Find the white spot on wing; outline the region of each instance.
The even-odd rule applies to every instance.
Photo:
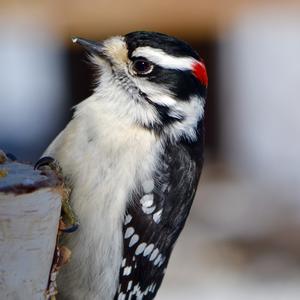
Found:
[[[148,207],[144,207],[143,205],[142,209],[145,214],[150,214],[155,211],[156,206]]]
[[[141,254],[144,250],[147,244],[145,243],[140,243],[142,244],[138,244],[140,245],[136,248],[135,253],[137,255]]]
[[[126,276],[130,275],[132,267],[131,266],[127,266],[129,267],[124,268],[123,275]]]
[[[160,267],[164,262],[165,261],[165,257],[162,257],[159,262],[158,266]]]
[[[141,199],[140,202],[143,206],[144,207],[148,207],[152,206],[153,202],[153,194],[146,194],[148,195],[144,195]]]
[[[126,264],[126,259],[125,257],[122,261],[122,265],[120,266],[124,267]]]
[[[154,262],[155,267],[157,265],[158,265],[161,259],[162,256],[163,255],[159,254]]]
[[[125,300],[125,294],[121,293],[120,293],[118,297],[118,300]]]
[[[154,283],[152,283],[149,287],[149,292],[152,292],[153,291]]]
[[[154,188],[154,182],[151,178],[151,180],[148,180],[142,183],[142,185],[144,193],[146,193],[147,194],[152,192]]]
[[[153,215],[153,218],[154,222],[158,224],[160,221],[161,217],[162,209],[160,210]]]
[[[151,261],[152,261],[156,258],[159,253],[159,250],[156,248],[152,253],[149,259]]]
[[[154,247],[154,244],[149,244],[145,249],[143,255],[144,256],[145,256],[149,255],[152,251]]]
[[[124,238],[126,239],[130,237],[131,237],[134,232],[134,228],[132,227],[128,227],[125,232]]]
[[[133,235],[130,241],[129,246],[130,247],[131,247],[138,242],[139,238],[140,237],[136,234],[134,235]]]
[[[127,287],[127,291],[129,291],[131,289],[132,285],[133,282],[131,281],[130,280]]]
[[[155,291],[156,285],[157,284],[153,283],[149,286],[149,292],[153,292],[152,293]]]
[[[149,290],[149,285],[144,292],[145,297],[147,295]]]
[[[127,214],[125,218],[124,225],[125,225],[129,224],[132,219],[132,217],[129,213],[128,216]]]

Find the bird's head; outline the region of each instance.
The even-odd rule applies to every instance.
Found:
[[[82,45],[90,52],[92,60],[99,68],[100,72],[95,93],[104,98],[109,99],[117,112],[121,116],[129,119],[137,124],[158,134],[165,134],[175,139],[183,135],[192,140],[196,138],[198,124],[203,119],[204,105],[208,81],[205,65],[196,52],[186,43],[174,37],[159,33],[138,31],[130,33],[124,36],[115,36],[100,42],[95,42],[80,38],[74,38],[73,42]]]

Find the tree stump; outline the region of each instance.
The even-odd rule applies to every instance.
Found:
[[[46,292],[48,284],[50,271],[56,244],[61,209],[62,189],[60,181],[54,172],[50,171],[38,171],[33,169],[33,166],[9,160],[0,150],[0,299],[28,299],[32,300],[41,299],[46,299]]]

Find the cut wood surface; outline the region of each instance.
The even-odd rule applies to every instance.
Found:
[[[15,162],[5,159],[1,162],[0,158],[0,299],[28,299],[32,300],[39,299],[45,299],[45,291],[46,291],[55,248],[61,208],[61,185],[56,175],[52,171],[42,172],[33,169],[32,165]]]

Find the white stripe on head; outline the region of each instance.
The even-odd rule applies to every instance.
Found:
[[[135,57],[143,57],[160,66],[164,68],[183,70],[192,70],[193,66],[197,61],[195,58],[189,57],[178,57],[168,54],[161,49],[154,48],[147,46],[143,47],[139,47],[133,51],[132,56]]]

